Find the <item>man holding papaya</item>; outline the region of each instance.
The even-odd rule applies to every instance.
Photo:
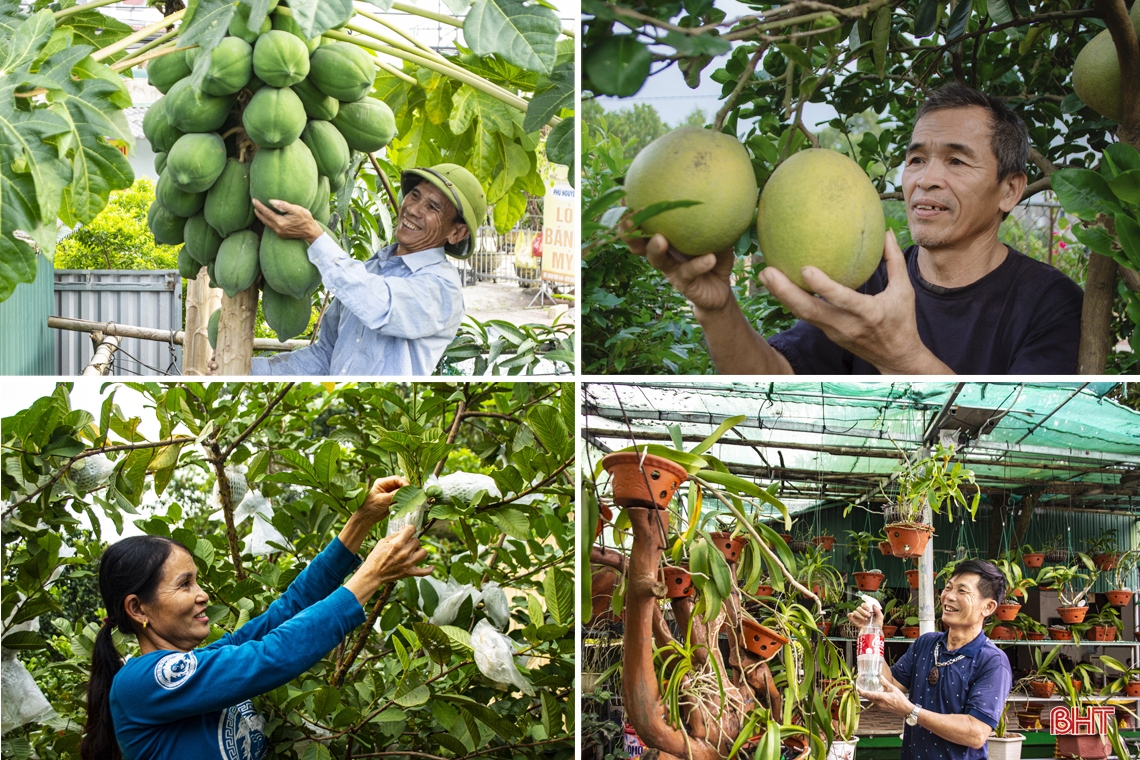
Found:
[[[460,275],[446,259],[447,254],[465,258],[471,250],[472,233],[486,214],[486,197],[476,177],[456,164],[442,164],[403,172],[401,179],[403,195],[395,231],[396,242],[377,251],[367,262],[356,260],[343,251],[305,207],[277,200],[271,201],[275,210],[254,199],[256,217],[280,237],[307,240],[309,260],[319,269],[324,285],[335,297],[322,318],[318,340],[310,346],[269,358],[253,358],[253,375],[377,376],[431,375],[444,351],[459,329],[464,313]]]
[[[1028,135],[1022,120],[1001,101],[955,83],[934,92],[920,107],[906,155],[901,182],[910,231],[915,243],[904,253],[888,230],[882,264],[858,291],[836,283],[816,267],[804,266],[802,276],[819,298],[799,288],[771,265],[760,272],[760,281],[801,320],[791,328],[765,340],[747,320],[732,291],[733,250],[689,258],[673,251],[664,236],[628,240],[632,253],[646,256],[692,304],[719,372],[731,374],[1076,374],[1083,291],[1057,269],[1028,257],[998,241],[999,224],[1020,201],[1027,181]]]

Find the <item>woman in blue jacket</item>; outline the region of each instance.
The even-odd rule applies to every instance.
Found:
[[[249,699],[285,684],[314,665],[365,619],[362,606],[382,584],[405,577],[429,575],[431,567],[415,567],[427,557],[411,526],[379,542],[363,563],[355,554],[370,529],[387,515],[395,491],[408,482],[399,476],[378,480],[360,509],[352,515],[337,538],[312,561],[265,613],[207,647],[198,648],[210,633],[206,593],[198,586],[195,562],[189,551],[177,542],[154,536],[129,537],[107,548],[100,561],[100,589],[108,615],[96,639],[88,691],[88,721],[80,752],[84,760],[169,760],[182,759],[260,760],[266,753],[264,722]],[[137,636],[141,653],[124,664],[111,638],[114,627]]]

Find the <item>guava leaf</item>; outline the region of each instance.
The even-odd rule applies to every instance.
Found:
[[[556,13],[549,8],[522,0],[476,0],[464,21],[464,36],[473,53],[483,56],[498,55],[507,61],[528,70],[549,74],[553,71],[557,52],[555,43],[561,32],[561,23]]]

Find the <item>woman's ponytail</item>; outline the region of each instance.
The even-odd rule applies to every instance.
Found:
[[[101,627],[96,638],[92,655],[92,666],[87,692],[87,720],[86,731],[81,744],[80,753],[83,760],[121,760],[122,754],[115,737],[110,705],[110,692],[113,679],[122,666],[122,660],[113,640],[113,625],[109,617]]]

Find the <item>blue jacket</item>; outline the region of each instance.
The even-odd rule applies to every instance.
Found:
[[[208,646],[187,652],[161,650],[129,659],[114,678],[109,699],[117,739],[125,760],[259,760],[265,756],[267,747],[263,720],[249,699],[279,687],[312,667],[365,619],[363,609],[352,592],[341,585],[346,574],[360,565],[360,560],[336,539],[296,578],[285,593],[260,616]]]

